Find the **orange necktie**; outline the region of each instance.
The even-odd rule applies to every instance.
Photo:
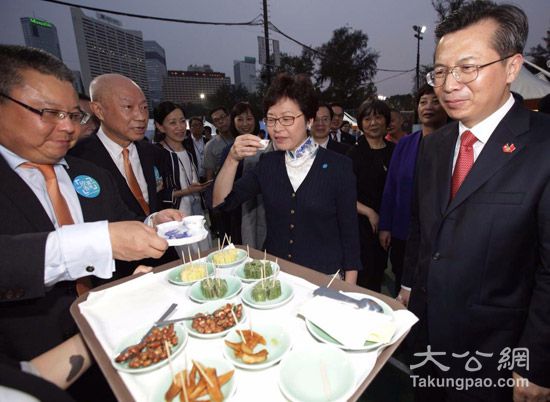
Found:
[[[127,182],[132,193],[147,216],[150,214],[150,210],[149,206],[145,200],[142,192],[133,171],[131,163],[129,157],[129,151],[127,148],[123,148],[122,155],[123,155],[124,167],[126,175]]]
[[[474,163],[474,155],[473,146],[477,140],[475,136],[471,131],[467,130],[461,135],[460,144],[460,148],[452,178],[451,199],[454,197],[468,174]]]
[[[46,189],[54,210],[54,213],[59,226],[75,224],[71,215],[70,210],[65,199],[60,190],[55,171],[53,165],[43,164],[37,164],[28,162],[23,165],[26,167],[33,167],[39,170],[44,177],[46,185]],[[76,280],[76,288],[78,295],[80,295],[90,290],[92,286],[89,276],[80,278]]]

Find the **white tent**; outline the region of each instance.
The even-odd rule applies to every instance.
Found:
[[[539,99],[550,93],[550,83],[546,79],[542,79],[531,73],[523,66],[518,76],[511,86],[511,90],[521,95],[525,100],[534,99]]]

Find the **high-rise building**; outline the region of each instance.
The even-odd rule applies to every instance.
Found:
[[[235,60],[234,63],[234,69],[235,85],[245,87],[250,93],[254,93],[257,91],[258,79],[256,73],[256,59],[253,57],[245,57],[243,61]]]
[[[230,78],[225,76],[225,74],[220,72],[196,71],[173,71],[169,70],[167,78],[165,82],[163,99],[178,103],[200,103],[205,101],[209,95],[213,95],[222,85],[230,85]]]
[[[111,18],[99,20],[85,15],[79,8],[71,7],[71,12],[80,62],[83,85],[87,88],[94,77],[107,73],[119,73],[135,81],[142,89],[149,100],[149,94],[145,62],[145,56],[141,31],[121,29],[120,22]]]
[[[26,45],[44,50],[52,54],[58,58],[62,59],[60,47],[57,32],[55,25],[49,22],[35,18],[29,17],[24,17],[20,19]]]
[[[167,75],[167,71],[165,55],[165,50],[155,41],[144,41],[145,60],[150,97],[149,99],[151,108],[155,106],[163,100],[163,86]]]

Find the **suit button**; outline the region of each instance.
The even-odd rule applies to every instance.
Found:
[[[293,239],[290,239],[289,242],[289,244],[293,244],[294,243]]]
[[[434,261],[438,261],[441,257],[441,254],[439,252],[435,252],[432,256],[432,258]]]
[[[293,199],[294,198],[296,197],[296,193],[293,192],[291,195]]]
[[[290,211],[291,214],[294,214],[295,212],[294,208],[293,210],[292,208]]]
[[[289,255],[287,256],[289,260],[293,257],[292,256],[291,254],[287,254]]]
[[[290,224],[290,226],[289,226],[291,230],[294,228],[294,224]]]
[[[87,266],[86,269],[86,271],[91,273],[92,272],[96,269],[95,268],[94,266]]]

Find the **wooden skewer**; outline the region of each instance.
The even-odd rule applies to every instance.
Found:
[[[187,357],[184,351],[184,369],[183,371],[180,371],[180,380],[182,383],[183,393],[185,401],[185,402],[189,402],[188,396],[187,393],[187,378],[184,378],[183,373],[185,371],[189,376],[189,373],[187,369]]]
[[[249,246],[247,243],[247,257],[250,258],[249,253]]]
[[[218,237],[217,241],[218,247],[218,252],[221,248],[220,247],[220,240]]]
[[[321,360],[320,365],[321,376],[323,385],[323,389],[327,400],[331,400],[332,398],[332,393],[325,362],[324,360]]]
[[[247,344],[246,339],[241,329],[236,329],[236,331],[240,336],[243,341],[243,342],[245,345]],[[231,313],[235,322],[235,326],[237,326],[239,321],[238,320],[232,308],[230,309]]]
[[[171,354],[170,347],[167,341],[165,340],[164,339],[164,344],[165,350],[167,354],[168,363],[171,374],[171,376],[174,380],[175,382],[175,374],[171,359]]]
[[[197,361],[192,360],[193,364],[197,367],[198,370],[201,374],[205,380],[210,386],[210,387],[214,387],[214,385],[210,380],[206,374],[200,363],[196,362]]]
[[[330,286],[336,278],[338,275],[340,271],[340,269],[338,269],[329,282],[326,287],[329,288]]]
[[[191,256],[190,249],[188,246],[188,252],[189,260],[191,264],[192,267],[193,265],[193,260]]]

